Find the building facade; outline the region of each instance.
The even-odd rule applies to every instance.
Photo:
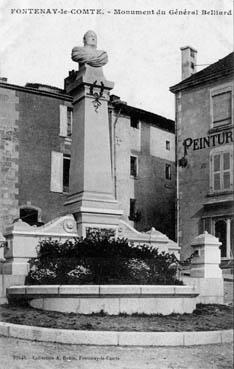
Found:
[[[234,248],[234,203],[233,180],[233,144],[234,140],[233,125],[233,100],[234,52],[215,63],[196,73],[196,50],[190,47],[181,48],[182,54],[182,81],[169,89],[175,94],[176,108],[176,150],[177,172],[177,235],[183,258],[189,257],[192,251],[190,245],[193,238],[205,230],[218,237],[222,243],[221,250],[221,256],[224,260],[233,258]]]
[[[65,199],[65,193],[55,188],[51,174],[51,166],[54,152],[59,152],[63,155],[70,155],[70,144],[71,138],[65,136],[65,132],[60,132],[60,116],[72,106],[71,97],[67,96],[60,90],[41,85],[28,84],[24,87],[12,85],[3,81],[0,85],[0,111],[1,141],[0,152],[1,156],[0,171],[1,184],[0,189],[0,226],[3,233],[5,226],[20,217],[31,224],[38,224],[47,222],[60,213]]]
[[[124,210],[124,218],[139,231],[145,231],[153,227],[165,234],[173,240],[175,236],[175,147],[174,125],[173,122],[163,117],[127,105],[118,100],[113,100],[110,109],[110,120],[112,136],[112,166],[116,198],[120,201],[120,208]]]
[[[25,87],[9,84],[4,77],[0,81],[0,231],[4,233],[5,227],[19,217],[30,224],[41,225],[65,213],[64,203],[69,192],[69,173],[72,137],[72,97],[64,90],[46,85],[27,83]],[[148,229],[153,226],[173,239],[174,235],[175,193],[174,122],[163,117],[129,106],[113,94],[109,106],[109,116],[112,170],[114,186],[113,190],[124,211],[124,219],[141,231]]]

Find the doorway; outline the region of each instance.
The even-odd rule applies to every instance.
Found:
[[[22,220],[30,225],[37,225],[38,221],[38,211],[36,209],[30,208],[21,208],[20,211],[20,219],[22,219]]]

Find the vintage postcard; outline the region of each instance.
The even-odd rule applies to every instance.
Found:
[[[232,340],[234,228],[233,152],[234,134],[234,102],[233,4],[232,0],[21,0],[0,0],[0,351],[1,355],[0,368],[150,368],[186,368],[191,369],[232,368]]]

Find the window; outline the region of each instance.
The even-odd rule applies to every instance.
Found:
[[[69,183],[70,161],[70,156],[59,152],[52,151],[51,156],[51,177],[50,190],[54,192],[68,192],[69,188]]]
[[[71,136],[72,132],[72,108],[68,107],[64,105],[60,105],[60,131],[59,135],[64,137]]]
[[[166,141],[166,150],[170,150],[170,141]]]
[[[212,191],[216,192],[220,191],[224,191],[231,190],[233,187],[233,154],[231,149],[225,149],[227,150],[222,149],[218,149],[211,152],[211,171],[210,176],[211,181],[210,186]]]
[[[229,87],[221,89],[212,91],[211,95],[212,113],[212,127],[214,128],[232,123],[232,91]]]
[[[166,164],[165,169],[165,177],[166,179],[171,180],[171,165],[170,164]]]
[[[137,157],[135,156],[130,156],[130,175],[134,177],[136,177],[138,173],[138,168]]]
[[[138,117],[134,116],[131,116],[130,119],[130,125],[133,129],[134,128],[138,129],[139,127],[139,121]]]
[[[135,219],[136,209],[136,199],[130,199],[130,203],[129,218],[130,220],[134,220]]]
[[[66,155],[63,155],[63,192],[68,192],[69,190],[69,181],[70,165],[70,156]]]

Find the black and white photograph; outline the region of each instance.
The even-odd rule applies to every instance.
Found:
[[[233,293],[234,267],[234,87],[233,0],[56,0],[0,0],[0,369],[228,369],[233,369],[233,331],[234,309]]]

